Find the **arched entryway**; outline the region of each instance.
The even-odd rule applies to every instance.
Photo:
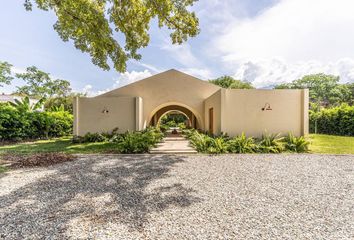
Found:
[[[188,127],[191,127],[196,129],[200,128],[200,124],[197,117],[195,115],[191,110],[183,106],[177,105],[170,105],[162,107],[155,112],[152,116],[149,123],[150,126],[157,126],[159,123],[162,117],[168,114],[183,114],[188,120]]]

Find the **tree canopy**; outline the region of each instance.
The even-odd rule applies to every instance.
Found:
[[[13,79],[12,75],[11,70],[12,65],[5,61],[3,62],[0,61],[0,87],[3,87],[4,84],[9,85]]]
[[[196,0],[126,0],[29,0],[25,0],[25,6],[26,10],[31,10],[34,2],[38,8],[46,11],[53,10],[57,17],[57,21],[53,26],[63,41],[67,41],[72,40],[76,48],[89,54],[94,64],[105,70],[110,70],[109,61],[112,61],[115,69],[119,72],[124,72],[126,69],[126,62],[130,59],[140,60],[141,56],[138,52],[139,49],[147,46],[150,40],[149,29],[150,23],[153,19],[157,19],[160,28],[165,27],[173,31],[170,35],[173,43],[181,43],[187,40],[187,38],[196,36],[199,32],[199,22],[194,12],[190,12],[188,9]],[[120,45],[124,38],[125,46]]]
[[[250,82],[247,82],[235,79],[230,76],[223,76],[213,80],[209,80],[209,82],[224,88],[235,89],[252,89],[254,88]]]
[[[340,84],[339,81],[340,80],[339,76],[329,75],[321,73],[317,74],[307,75],[299,79],[294,81],[290,83],[281,84],[275,87],[277,89],[301,89],[308,88],[309,90],[310,100],[322,106],[340,105],[342,103],[347,103],[352,104],[354,100],[353,84]]]
[[[59,79],[52,79],[49,73],[44,72],[40,70],[34,66],[32,66],[27,68],[25,73],[20,73],[16,74],[16,77],[21,79],[25,82],[25,86],[17,87],[17,94],[39,98],[49,98],[57,96],[59,97],[68,95],[71,91],[70,82],[65,80]]]

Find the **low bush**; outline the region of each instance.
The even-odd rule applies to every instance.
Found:
[[[303,137],[296,137],[291,133],[290,133],[284,138],[285,142],[285,146],[284,144],[285,150],[292,152],[296,152],[300,153],[304,152],[308,152],[308,150],[309,142]]]
[[[126,154],[131,153],[145,153],[149,151],[152,146],[153,145],[149,144],[147,135],[141,132],[128,132],[121,136],[119,143],[118,141],[117,146],[117,148],[118,152]]]
[[[247,137],[243,132],[241,135],[231,138],[226,135],[214,136],[210,136],[206,134],[199,132],[196,130],[184,130],[183,133],[190,141],[191,143],[198,152],[205,153],[215,154],[226,153],[280,153],[285,151],[292,152],[307,152],[309,143],[304,137],[296,137],[290,133],[285,138],[280,136],[279,134],[270,134],[264,133],[260,139],[256,139],[251,137]]]
[[[258,152],[263,153],[281,153],[284,149],[283,137],[282,139],[279,135],[280,134],[272,134],[264,133],[258,143],[257,150],[258,148]]]
[[[257,148],[257,146],[254,139],[250,137],[245,137],[247,136],[243,133],[239,136],[237,136],[231,139],[230,140],[228,146],[228,151],[231,153],[252,153],[256,152]]]
[[[209,148],[211,144],[212,138],[209,136],[205,134],[199,132],[195,130],[190,130],[185,132],[186,136],[189,138],[191,143],[198,152],[204,153],[208,153]]]
[[[123,134],[116,140],[117,142],[117,148],[118,152],[126,154],[133,153],[145,153],[149,152],[151,148],[155,146],[163,137],[163,135],[158,129],[154,128],[147,128],[146,130],[139,132],[129,132],[129,131]]]
[[[211,154],[218,154],[227,153],[228,151],[228,143],[226,139],[222,137],[218,137],[214,138],[210,138],[209,145],[207,149],[207,152]]]
[[[117,152],[126,154],[131,153],[146,153],[159,142],[160,142],[164,135],[161,131],[156,128],[147,128],[146,130],[133,132],[129,131],[119,134],[116,129],[109,133],[88,133],[83,136],[76,136],[72,139],[73,143],[102,142],[111,142],[117,144]]]

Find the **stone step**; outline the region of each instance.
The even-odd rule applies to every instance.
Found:
[[[166,137],[166,139],[165,137],[163,141],[183,141],[186,139],[182,137]]]
[[[198,152],[190,145],[190,144],[189,140],[181,136],[176,135],[178,136],[168,136],[164,138],[161,142],[157,144],[157,146],[150,151],[150,153],[155,154],[194,154]]]
[[[150,154],[196,154],[197,152],[197,151],[193,149],[191,150],[185,150],[183,149],[179,150],[172,149],[168,150],[152,150],[151,149]]]

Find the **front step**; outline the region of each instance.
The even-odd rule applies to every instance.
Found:
[[[150,153],[155,154],[194,154],[198,152],[195,149],[191,147],[189,142],[186,138],[176,135],[178,136],[168,136],[163,139],[157,146],[150,151]]]
[[[194,150],[175,150],[169,149],[171,150],[152,150],[151,149],[150,154],[195,154],[198,152]]]

